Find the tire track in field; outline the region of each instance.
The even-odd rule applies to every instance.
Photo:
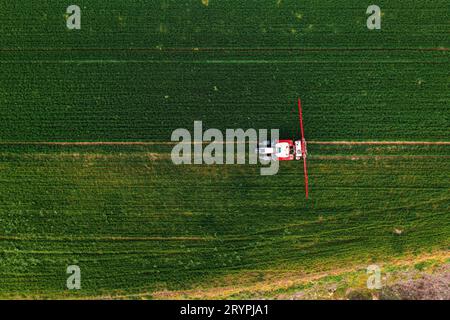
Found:
[[[130,145],[144,146],[149,145],[175,145],[181,143],[176,141],[52,141],[0,141],[0,145],[33,145],[78,146],[110,146],[121,145],[125,146]],[[450,145],[450,141],[343,141],[324,141],[312,140],[307,142],[308,144],[313,145]],[[258,143],[254,141],[247,141],[243,143],[238,141],[234,142],[229,142],[225,141],[221,144],[241,144]],[[200,144],[197,142],[193,142],[189,144]],[[208,144],[211,142],[202,142],[202,144]]]
[[[336,52],[381,51],[391,52],[396,51],[416,52],[437,51],[449,51],[450,49],[446,47],[416,48],[401,47],[399,48],[388,48],[376,47],[372,48],[366,47],[341,48],[337,47],[331,47],[327,48],[319,47],[265,47],[187,47],[171,47],[161,48],[157,47],[149,48],[142,47],[126,48],[110,48],[94,47],[78,48],[74,47],[58,48],[0,48],[0,52],[69,52],[76,51],[81,52],[98,51],[102,52],[106,51],[115,52],[157,52],[161,53],[168,52],[248,52],[278,52],[285,51],[308,52]]]
[[[100,147],[107,146],[143,146],[173,146],[177,144],[196,145],[201,144],[206,145],[211,142],[188,142],[166,141],[52,141],[0,141],[0,147],[15,146],[55,146],[63,148],[70,146],[83,147],[96,146]],[[388,160],[411,159],[450,159],[450,155],[422,154],[348,154],[344,155],[340,154],[330,155],[311,155],[307,158],[314,160],[346,161],[347,160],[355,161],[364,160]],[[401,145],[408,146],[450,146],[450,141],[321,141],[313,140],[308,142],[309,145],[364,146],[368,146],[372,145],[379,146],[397,146]],[[111,158],[120,157],[124,158],[141,155],[146,155],[148,159],[154,161],[171,159],[170,152],[146,152],[142,151],[116,155],[88,155],[96,152],[87,150],[87,154],[77,152],[71,153],[57,153],[60,157],[65,156],[70,157],[85,158],[92,161],[96,158]],[[19,154],[19,155],[44,157],[49,156],[53,157],[54,153],[29,153],[17,152],[5,153],[3,150],[0,154],[4,155]],[[232,142],[224,141],[221,144],[225,145],[238,144],[236,145],[249,144],[257,145],[257,141],[236,141]]]
[[[450,141],[317,141],[313,140],[311,141],[307,141],[308,144],[325,145],[450,145]]]
[[[109,241],[174,241],[209,241],[216,239],[212,237],[190,237],[186,236],[178,237],[145,237],[139,236],[135,237],[119,236],[90,236],[82,237],[60,236],[41,236],[19,235],[12,235],[10,236],[0,236],[0,241],[4,240],[9,241],[13,240],[20,241]]]
[[[381,160],[408,159],[435,159],[450,158],[450,156],[444,155],[344,155],[326,155],[322,156],[309,156],[309,159],[318,160],[354,160],[352,161],[361,160],[368,160],[370,159]]]

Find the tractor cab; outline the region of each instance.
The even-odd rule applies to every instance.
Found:
[[[275,144],[274,148],[275,154],[276,159],[279,160],[283,161],[292,160],[294,159],[294,151],[293,144],[292,140],[278,140]]]
[[[303,154],[302,149],[302,142],[299,140],[295,141],[291,140],[277,140],[271,142],[267,141],[260,144],[256,152],[258,153],[261,159],[268,160],[272,159],[282,161],[298,160],[302,159]]]

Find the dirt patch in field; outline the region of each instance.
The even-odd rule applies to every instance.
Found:
[[[449,263],[442,266],[432,274],[411,272],[405,275],[406,279],[392,285],[388,286],[382,290],[379,296],[380,299],[391,299],[414,300],[450,300],[450,265]]]

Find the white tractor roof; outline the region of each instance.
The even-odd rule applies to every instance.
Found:
[[[284,142],[280,142],[276,144],[274,150],[275,148],[275,153],[278,158],[284,158],[289,157],[290,152],[290,148],[288,143]]]

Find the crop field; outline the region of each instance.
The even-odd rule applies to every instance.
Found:
[[[0,0],[0,298],[195,298],[200,291],[205,298],[262,297],[265,293],[290,288],[285,279],[303,280],[355,271],[364,273],[367,265],[398,263],[415,265],[425,256],[448,264],[450,260],[450,10],[448,1],[393,0],[376,2],[382,9],[382,30],[368,30],[366,8],[373,3],[359,0],[313,0],[299,1],[277,0],[95,1],[73,1],[82,9],[81,30],[66,29],[67,3],[54,0],[34,2]],[[282,162],[277,175],[260,176],[260,165],[175,165],[171,158],[171,133],[178,128],[193,130],[194,121],[202,121],[204,128],[280,129],[280,137],[298,138],[297,97],[302,99],[308,154],[310,199],[305,200],[302,164],[296,161]],[[78,265],[81,270],[81,290],[69,290],[66,285],[68,265]]]

